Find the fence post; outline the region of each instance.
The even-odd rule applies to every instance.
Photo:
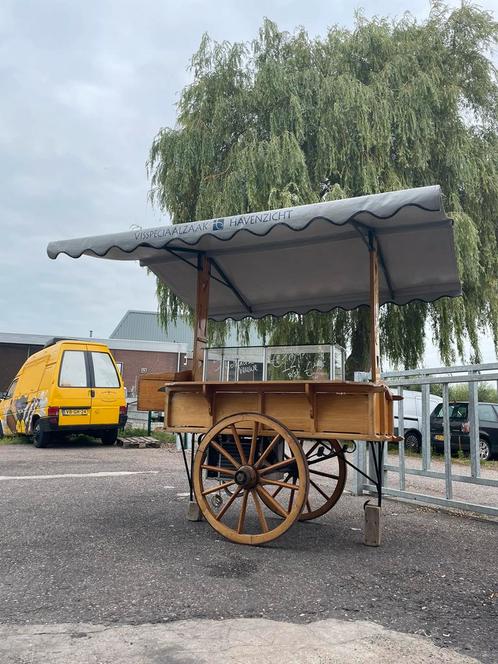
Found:
[[[366,458],[365,449],[366,445],[365,441],[355,441],[356,447],[353,457],[353,462],[358,468],[364,472],[366,472]],[[363,486],[365,482],[364,478],[360,473],[353,471],[351,490],[352,496],[359,496],[363,495]]]
[[[429,470],[431,465],[431,445],[430,422],[430,385],[425,383],[422,387],[422,467],[423,470]]]
[[[452,479],[451,456],[451,436],[449,412],[449,387],[448,383],[443,383],[443,422],[444,444],[445,475],[446,497],[448,499],[452,499]]]
[[[404,439],[399,442],[399,487],[403,492],[405,489],[405,454],[404,431],[404,413],[403,398],[398,403],[398,435]],[[399,386],[397,389],[399,396],[403,397],[403,387]]]
[[[478,385],[477,381],[469,382],[469,412],[468,414],[470,429],[469,435],[471,468],[471,476],[475,478],[480,477],[480,464],[479,441],[479,428],[478,405]]]

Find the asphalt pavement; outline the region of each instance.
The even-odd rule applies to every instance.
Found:
[[[66,661],[62,659],[28,659],[16,636],[8,653],[4,648],[8,636],[27,635],[35,654],[37,640],[47,633],[88,635],[93,629],[133,629],[140,626],[197,624],[191,621],[235,621],[239,619],[264,619],[287,624],[332,625],[346,620],[352,634],[363,621],[383,627],[391,633],[416,635],[440,653],[453,652],[484,662],[497,662],[498,641],[497,521],[385,501],[383,509],[383,545],[376,550],[362,545],[363,499],[344,496],[332,511],[314,522],[296,524],[282,538],[262,547],[242,547],[222,539],[206,522],[188,522],[185,517],[188,498],[181,454],[169,449],[129,450],[98,445],[71,446],[66,444],[44,450],[25,445],[0,446],[0,624],[4,649],[2,662]],[[130,661],[178,662],[207,661],[199,657],[180,657],[177,652],[169,658]],[[219,636],[211,641],[216,656]],[[350,661],[346,659],[323,659],[305,661]],[[450,661],[433,655],[429,661]],[[124,661],[112,658],[85,661]]]

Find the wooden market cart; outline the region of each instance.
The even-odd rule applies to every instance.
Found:
[[[377,524],[382,496],[382,467],[385,442],[399,442],[394,428],[393,401],[397,398],[379,378],[379,305],[386,303],[403,305],[415,300],[433,301],[441,297],[461,294],[454,248],[452,222],[444,213],[439,186],[433,186],[158,228],[51,243],[47,252],[53,259],[62,252],[76,258],[83,254],[119,260],[139,260],[195,311],[192,371],[162,376],[160,382],[164,400],[165,429],[183,437],[193,433],[190,462],[182,444],[191,497],[190,516],[195,519],[201,514],[215,530],[235,543],[258,544],[274,540],[298,520],[314,519],[330,510],[344,491],[347,465],[366,475],[346,457],[358,441],[366,441],[372,452],[374,472],[368,478],[377,490],[377,505],[368,505],[366,511]],[[365,383],[342,381],[203,381],[208,318],[219,320],[331,311],[335,308],[351,309],[365,305],[370,307],[371,382]],[[150,402],[157,406],[158,381]],[[369,543],[378,544],[381,533],[377,530]],[[147,408],[147,399],[142,396],[142,407]]]

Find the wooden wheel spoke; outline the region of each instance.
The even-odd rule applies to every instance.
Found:
[[[291,492],[289,497],[288,508],[288,512],[290,512],[292,508],[294,500],[294,496],[295,496],[294,492],[296,488],[295,485],[295,478],[293,478],[294,489]]]
[[[254,421],[253,426],[252,436],[249,457],[248,462],[249,466],[254,464],[254,459],[256,450],[257,436],[259,425],[259,421]]]
[[[231,463],[235,468],[239,468],[241,464],[235,460],[233,456],[214,440],[211,440],[210,443],[213,447]]]
[[[271,506],[271,509],[277,513],[284,518],[287,518],[288,513],[273,497],[263,486],[259,485],[256,488],[256,490],[261,497],[265,499],[265,502]]]
[[[327,501],[329,500],[331,496],[329,496],[314,482],[310,478],[310,485],[312,485]]]
[[[275,498],[276,495],[281,491],[283,487],[281,486],[277,488],[272,495]],[[283,481],[285,483],[287,482],[290,477],[290,474],[287,474]],[[267,482],[263,480],[263,484]]]
[[[292,484],[284,481],[274,480],[263,478],[261,481],[262,484],[267,484],[279,486],[280,490],[284,488],[289,489],[292,491],[296,491],[299,487],[296,485],[295,480]],[[275,497],[275,494],[273,494],[273,497]]]
[[[258,469],[260,465],[266,459],[273,449],[280,437],[280,434],[277,434],[270,443],[267,447],[264,452],[257,461],[254,466],[255,469]]]
[[[229,481],[224,483],[218,484],[217,485],[206,490],[202,491],[202,495],[207,495],[224,489],[236,483],[232,480]]]
[[[246,465],[247,461],[241,442],[240,437],[233,423],[230,427],[233,437],[235,441],[236,447],[240,457],[242,465]]]
[[[337,480],[339,479],[339,476],[334,474],[325,473],[323,472],[310,469],[309,468],[309,473],[318,475],[324,477],[331,478]]]
[[[318,457],[308,460],[308,464],[309,466],[318,464],[319,463],[323,463],[329,460],[336,458],[340,458],[340,455],[335,452],[331,454]]]
[[[242,487],[238,486],[236,490],[225,504],[217,515],[214,515],[216,521],[220,521],[221,519],[228,510],[235,500],[238,495],[242,489]]]
[[[251,492],[255,505],[257,513],[261,528],[263,532],[268,532],[269,528],[264,514],[262,508],[260,500],[257,492],[253,489]]]
[[[306,501],[306,507],[308,511],[308,512],[312,512],[311,504],[310,503],[309,498],[307,498]]]
[[[242,502],[237,528],[237,533],[242,534],[244,525],[247,506],[249,492],[250,491],[246,490],[243,497]]]
[[[235,471],[223,467],[208,465],[210,464],[202,464],[201,467],[203,469],[214,472],[231,476],[235,476]]]
[[[318,447],[320,443],[318,442],[316,442],[306,454],[305,456],[308,458],[310,457],[314,450]]]
[[[296,457],[289,457],[280,462],[278,462],[269,466],[264,467],[264,468],[258,471],[260,475],[264,475],[268,473],[285,467],[291,464],[296,463]]]

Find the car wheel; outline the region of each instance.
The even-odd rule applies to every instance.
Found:
[[[420,452],[421,446],[421,442],[420,437],[415,431],[411,431],[406,434],[405,439],[405,449],[410,450],[416,452]]]
[[[100,437],[103,444],[108,445],[112,445],[116,442],[118,434],[118,429],[113,429],[109,430],[103,431]]]
[[[42,448],[46,446],[48,442],[48,434],[42,431],[40,421],[41,420],[37,419],[33,426],[33,442],[34,446],[38,448]]]
[[[479,443],[479,449],[480,457],[481,461],[487,461],[492,458],[491,449],[489,441],[484,438],[480,438]]]

